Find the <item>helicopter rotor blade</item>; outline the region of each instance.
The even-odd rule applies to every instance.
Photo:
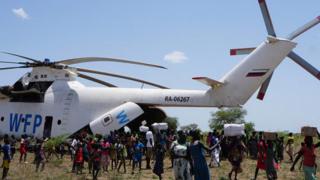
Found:
[[[29,66],[17,66],[15,67],[8,67],[0,68],[0,70],[7,70],[12,69],[25,68],[29,68]]]
[[[318,79],[320,80],[320,71],[310,64],[305,60],[297,54],[295,52],[291,51],[288,55],[288,57],[294,61],[296,63],[306,70],[308,72]]]
[[[29,63],[25,62],[16,62],[4,61],[0,61],[0,63],[13,64],[21,64],[26,65]]]
[[[168,69],[164,67],[159,65],[152,64],[139,62],[137,61],[132,61],[123,59],[113,58],[94,57],[83,57],[81,58],[77,58],[62,60],[60,61],[56,61],[56,63],[64,64],[65,65],[69,65],[82,63],[89,62],[97,62],[101,61],[108,62],[114,62],[123,63],[139,65],[153,67],[157,68]]]
[[[139,82],[150,85],[156,87],[163,89],[170,89],[164,86],[160,85],[154,83],[139,79],[117,74],[109,73],[98,71],[88,69],[80,68],[76,68],[77,71],[91,73],[102,75],[114,77],[119,78],[125,79],[133,81]]]
[[[319,23],[320,23],[320,16],[318,16],[318,17],[308,22],[290,34],[287,38],[288,40],[292,40],[300,35],[313,27]]]
[[[100,80],[84,74],[78,73],[77,72],[78,77],[92,81],[106,86],[109,87],[118,87],[110,83]]]
[[[41,63],[41,61],[34,59],[24,56],[12,53],[8,52],[1,51],[2,53],[14,56],[18,57],[32,61],[36,63]]]
[[[276,37],[276,35],[272,22],[265,0],[258,0],[259,4],[263,17],[264,21],[268,34],[269,35]]]
[[[273,74],[273,71],[268,78],[264,81],[259,90],[257,97],[257,99],[262,100],[263,100],[269,85]]]

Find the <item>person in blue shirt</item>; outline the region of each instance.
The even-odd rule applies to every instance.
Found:
[[[5,138],[4,141],[5,144],[2,146],[2,150],[4,155],[3,156],[3,162],[2,166],[3,170],[3,174],[2,179],[6,179],[6,178],[8,174],[11,158],[11,150],[10,143],[8,138]]]
[[[200,132],[197,130],[196,130],[191,133],[192,135],[192,142],[190,146],[190,151],[191,157],[193,164],[193,169],[194,179],[197,180],[210,180],[210,175],[206,160],[204,154],[205,152],[203,151],[209,151],[209,149],[201,143],[200,138]]]
[[[139,138],[134,142],[133,149],[134,147],[133,159],[132,170],[132,174],[134,174],[134,170],[136,165],[139,164],[139,171],[141,171],[141,162],[143,154],[143,150],[145,146],[141,143],[140,139]]]

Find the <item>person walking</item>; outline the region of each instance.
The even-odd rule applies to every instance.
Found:
[[[193,164],[193,168],[194,178],[196,180],[210,180],[210,176],[209,171],[206,160],[204,154],[205,152],[203,151],[209,151],[209,149],[200,142],[200,132],[198,131],[194,131],[192,134],[192,142],[190,146],[190,152]]]
[[[287,142],[285,147],[286,151],[289,156],[291,162],[293,162],[294,148],[294,138],[292,133],[290,131],[288,138],[287,137]]]
[[[9,171],[10,163],[12,158],[11,157],[11,148],[10,143],[8,138],[5,138],[4,141],[4,145],[2,146],[2,150],[4,155],[3,156],[3,161],[2,165],[3,171],[2,180],[7,179],[7,176]]]
[[[146,132],[146,142],[147,140],[146,145],[146,169],[151,169],[150,163],[153,153],[154,143],[154,139],[152,131],[150,131],[150,130]]]
[[[145,146],[141,143],[140,138],[139,137],[136,142],[134,144],[133,162],[132,167],[132,174],[134,174],[134,170],[137,165],[139,166],[139,171],[141,171],[141,163],[143,154],[143,150]]]
[[[185,134],[181,131],[180,132],[179,130],[178,135],[177,143],[173,143],[171,148],[173,152],[173,164],[174,176],[176,180],[192,180],[192,174],[191,176],[192,168],[192,163],[189,146],[188,146],[186,142],[186,138]]]
[[[267,146],[265,141],[263,137],[263,132],[259,132],[259,136],[258,149],[258,156],[256,168],[254,177],[253,179],[255,180],[256,179],[258,175],[259,169],[265,170],[266,169],[265,162],[266,158],[266,154]]]
[[[162,180],[162,175],[164,172],[163,168],[164,164],[163,164],[165,153],[165,148],[161,143],[157,142],[156,144],[155,151],[155,164],[153,169],[153,173],[157,175],[158,176],[160,180]]]
[[[235,180],[237,179],[237,175],[242,172],[241,164],[243,159],[244,153],[246,150],[247,152],[246,147],[241,139],[241,137],[239,136],[233,136],[235,137],[230,137],[231,139],[231,143],[229,147],[230,150],[228,155],[228,159],[232,166],[232,168],[228,175],[229,179],[231,180],[233,172],[235,173],[234,178]]]
[[[290,169],[291,171],[295,171],[294,170],[295,165],[302,156],[303,158],[303,166],[304,176],[306,180],[315,180],[316,178],[316,158],[315,149],[319,147],[320,146],[320,142],[316,143],[318,144],[313,144],[313,138],[310,136],[306,136],[304,140],[304,146],[302,147],[301,148]],[[318,131],[318,138],[320,138],[320,135]]]
[[[83,146],[82,142],[79,142],[77,145],[76,153],[75,156],[76,170],[76,174],[82,174],[82,169],[84,161],[83,150]]]
[[[115,139],[113,142],[111,142],[109,150],[109,153],[111,161],[111,170],[116,169],[117,167],[117,161],[118,163],[117,156],[117,152],[116,148],[117,144]]]
[[[98,175],[101,167],[100,168],[101,164],[101,152],[100,145],[97,143],[93,144],[92,147],[93,149],[91,157],[92,159],[92,166],[93,164],[92,170],[93,180],[97,180]]]
[[[39,170],[40,165],[41,163],[41,171],[43,171],[45,166],[46,157],[45,156],[43,141],[39,139],[38,138],[35,146],[35,158],[36,172],[40,171]]]
[[[277,179],[277,172],[276,170],[278,166],[278,161],[276,155],[276,153],[274,149],[274,142],[271,140],[267,140],[266,160],[265,163],[266,167],[266,171],[267,179],[269,180],[273,180]]]
[[[24,136],[21,138],[19,150],[20,154],[19,162],[21,163],[23,159],[23,162],[26,162],[27,154],[27,144],[25,139]]]
[[[102,170],[105,172],[108,172],[108,167],[110,159],[109,154],[110,145],[107,139],[108,138],[104,138],[101,143],[102,156],[101,157]]]
[[[122,165],[123,165],[124,169],[124,173],[126,173],[126,163],[127,153],[127,149],[125,145],[126,143],[125,144],[125,139],[122,139],[120,143],[119,142],[117,148],[119,152],[119,162],[120,160],[119,165],[117,171],[119,172]]]
[[[221,149],[220,142],[218,137],[217,132],[213,132],[211,135],[211,140],[209,144],[210,144],[210,148],[211,154],[210,152],[211,157],[209,165],[209,167],[219,167],[220,165],[220,153]]]

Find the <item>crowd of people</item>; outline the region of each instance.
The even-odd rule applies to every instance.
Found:
[[[277,179],[277,172],[280,166],[279,165],[284,159],[284,153],[288,154],[289,159],[292,163],[291,171],[293,171],[300,158],[303,158],[300,164],[299,169],[303,168],[305,179],[310,180],[315,179],[316,163],[315,148],[319,147],[320,143],[314,144],[312,136],[306,136],[298,152],[294,153],[294,137],[291,132],[286,139],[278,136],[272,140],[264,138],[264,132],[254,132],[247,136],[238,136],[226,137],[223,132],[214,131],[209,133],[205,136],[198,130],[187,131],[157,130],[143,132],[132,133],[121,131],[112,131],[109,136],[93,135],[83,133],[73,136],[70,142],[66,142],[56,145],[53,151],[48,151],[45,147],[46,140],[36,139],[35,143],[30,137],[22,136],[19,140],[14,137],[5,135],[1,147],[3,155],[3,160],[2,164],[3,172],[2,179],[6,179],[9,172],[10,162],[14,157],[17,149],[20,154],[19,163],[26,163],[28,152],[34,153],[33,165],[35,163],[35,171],[43,171],[48,158],[54,154],[59,158],[63,159],[65,154],[70,154],[72,162],[71,171],[76,174],[82,174],[84,168],[88,169],[89,173],[92,174],[93,179],[97,179],[101,172],[107,173],[111,171],[116,171],[120,173],[125,173],[128,171],[133,174],[143,169],[149,169],[161,179],[164,172],[164,158],[169,157],[171,161],[171,166],[175,180],[210,180],[210,168],[214,167],[219,169],[221,160],[226,160],[230,162],[230,172],[226,175],[231,179],[237,179],[242,170],[241,165],[243,160],[246,156],[257,161],[255,172],[253,174],[253,179],[257,179],[260,170],[265,171],[267,179]],[[145,167],[142,167],[142,160],[145,160]],[[208,154],[210,159],[207,163]]]

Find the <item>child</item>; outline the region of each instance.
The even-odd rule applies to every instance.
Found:
[[[287,151],[286,151],[290,158],[290,161],[293,162],[294,147],[293,146],[294,142],[294,138],[292,133],[289,133],[288,140],[287,138],[287,143],[285,147],[286,150],[287,148]]]
[[[136,165],[139,164],[139,171],[141,171],[141,162],[143,153],[144,145],[141,143],[139,137],[138,139],[134,144],[133,162],[132,167],[132,174],[134,174],[134,170]]]
[[[94,143],[93,138],[89,137],[86,143],[87,143],[87,148],[89,157],[88,158],[88,164],[89,174],[91,174],[92,168],[92,159],[91,157],[93,153],[93,147],[92,147]]]
[[[42,164],[41,171],[45,170],[44,169],[45,163],[45,156],[43,142],[42,140],[37,140],[37,143],[35,147],[35,161],[36,167],[36,171],[37,173],[40,166],[40,164]]]
[[[101,159],[102,167],[103,171],[104,171],[108,172],[109,158],[109,151],[110,145],[108,141],[107,142],[107,138],[104,138],[103,142],[101,144],[102,154]]]
[[[27,149],[26,140],[25,141],[24,137],[22,137],[20,143],[20,147],[19,149],[20,153],[20,157],[19,161],[21,164],[23,158],[24,162],[26,162],[27,153]]]
[[[122,140],[122,142],[118,144],[117,148],[119,153],[119,158],[120,162],[118,168],[117,172],[118,171],[119,172],[122,165],[123,165],[124,169],[124,173],[126,173],[126,163],[125,161],[127,157],[127,149],[125,145],[125,140]]]
[[[11,157],[12,161],[16,152],[16,143],[17,141],[14,135],[11,135],[10,146],[11,144]]]
[[[277,139],[276,147],[277,151],[277,157],[280,163],[283,159],[284,155],[283,156],[284,150],[284,137],[281,137]]]
[[[116,170],[117,166],[117,154],[116,147],[117,143],[113,142],[112,144],[111,142],[110,149],[109,153],[110,151],[111,165],[111,169],[112,171],[114,167]]]
[[[92,145],[93,149],[92,155],[91,155],[93,167],[92,172],[93,176],[93,180],[96,180],[99,172],[100,171],[101,155],[101,150],[98,143]]]
[[[8,174],[11,158],[11,149],[10,145],[9,140],[8,138],[5,138],[4,141],[5,144],[2,147],[3,155],[4,153],[3,160],[3,165],[2,163],[3,172],[2,179],[6,179],[6,178]]]

